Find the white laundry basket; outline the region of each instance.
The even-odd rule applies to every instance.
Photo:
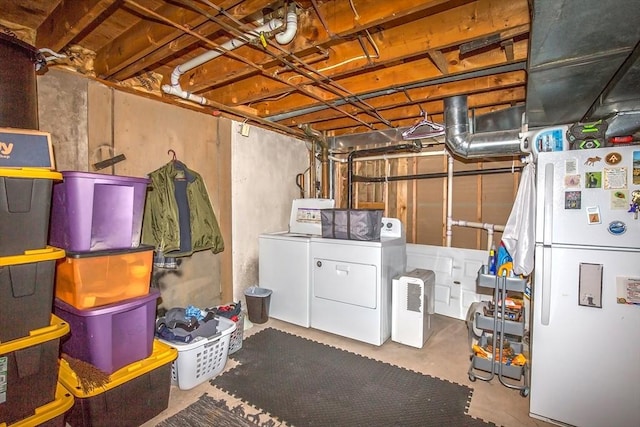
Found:
[[[218,375],[225,367],[228,356],[231,335],[236,329],[236,322],[220,316],[216,335],[208,338],[201,337],[189,343],[184,343],[159,339],[178,350],[178,357],[171,365],[172,384],[176,385],[182,390],[188,390]]]

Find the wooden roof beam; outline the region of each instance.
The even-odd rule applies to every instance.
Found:
[[[40,25],[37,29],[36,34],[36,45],[40,48],[48,48],[56,51],[60,51],[70,43],[76,36],[87,28],[106,10],[118,2],[120,0],[62,0],[58,5]]]
[[[466,94],[468,95],[483,92],[520,86],[524,86],[526,82],[526,72],[522,70],[459,81],[416,88],[408,91],[412,100],[408,102],[407,98],[403,92],[398,92],[367,99],[367,102],[375,108],[382,112],[388,109],[399,108],[408,105],[418,105],[431,115],[431,111],[425,105],[435,100],[441,100],[447,97]],[[300,123],[311,123],[343,117],[330,110],[324,110],[298,116],[279,122],[288,126],[296,126]]]
[[[154,51],[164,46],[182,35],[184,33],[174,27],[153,20],[141,19],[137,24],[98,51],[94,63],[96,74],[100,76],[108,78],[118,71]],[[168,2],[154,11],[166,18],[179,24],[191,28],[197,27],[207,20],[206,16],[187,8],[177,6]],[[225,0],[218,5],[223,9],[232,8],[242,1],[240,0]]]
[[[529,14],[526,0],[514,2],[497,2],[493,0],[480,0],[474,4],[458,7],[451,10],[379,32],[372,36],[380,51],[380,58],[373,59],[374,65],[379,67],[393,65],[412,58],[424,56],[426,50],[441,49],[456,46],[466,41],[492,34],[498,34],[515,28],[519,32],[527,33],[529,26]],[[205,92],[207,97],[226,103],[236,103],[255,102],[257,97],[275,97],[290,90],[279,83],[257,78],[250,78],[240,83],[234,83]],[[357,41],[347,41],[331,48],[337,54],[328,60],[315,64],[315,68],[328,77],[336,79],[349,73],[357,73],[362,76],[364,71],[375,68],[368,66],[363,70],[363,66],[368,60],[353,61],[337,66],[339,59],[364,57],[361,47]],[[211,78],[221,69],[225,69],[221,57],[191,72],[183,87],[200,94]],[[450,73],[456,64],[462,61],[459,57],[453,58],[448,53],[446,57],[447,68]],[[297,82],[304,82],[304,78],[300,76]],[[450,22],[458,22],[458,26],[452,26]],[[460,26],[465,29],[461,33]],[[297,75],[292,72],[291,76]]]
[[[113,73],[111,77],[117,80],[123,80],[135,75],[177,53],[194,47],[200,40],[190,35],[175,31],[176,37],[167,43],[146,54],[145,56],[123,67],[119,67],[119,70]],[[251,15],[263,9],[270,4],[274,0],[248,0],[225,10],[237,20],[242,20]],[[194,31],[203,36],[208,37],[213,35],[221,30],[221,26],[217,23],[207,20],[200,25],[195,27]],[[220,16],[221,21],[225,22],[231,25],[235,26],[228,17]],[[170,73],[173,69],[167,71]]]
[[[432,49],[427,52],[430,58],[434,64],[440,71],[444,75],[448,74],[448,65],[444,56],[441,51],[436,49]]]
[[[483,107],[500,104],[510,104],[516,102],[524,102],[525,98],[525,87],[517,87],[469,95],[468,100],[469,108]],[[419,110],[410,105],[400,107],[384,111],[385,118],[394,122],[408,118],[415,120],[419,118]],[[313,126],[316,130],[321,131],[331,129],[338,129],[357,125],[358,123],[349,118],[340,118],[333,120],[325,121],[321,123],[317,123]],[[443,112],[443,100],[436,100],[423,104],[427,107],[431,117]],[[368,116],[359,114],[363,120],[372,124],[379,123]]]
[[[304,11],[299,15],[298,34],[286,48],[291,53],[302,56],[315,51],[318,46],[322,48],[334,47],[369,29],[383,25],[414,13],[421,13],[425,14],[438,12],[443,5],[454,2],[450,0],[407,0],[392,2],[382,2],[369,0],[351,1],[339,1],[324,3],[318,7],[331,26],[332,37],[324,30],[321,20],[311,11]],[[223,56],[192,71],[189,76],[183,77],[182,86],[194,92],[200,92],[212,86],[211,79],[215,78],[213,85],[222,81],[217,76],[227,73],[236,77],[247,72],[243,66],[232,62]],[[247,48],[242,48],[241,55],[247,55],[248,59],[268,69],[283,66],[261,50],[251,50]],[[354,51],[362,56],[362,49],[358,43],[354,41]]]
[[[386,68],[373,70],[338,81],[358,94],[365,94],[391,87],[400,87],[414,83],[442,77],[439,71],[428,58],[418,60]],[[445,54],[450,65],[450,74],[464,73],[505,64],[503,51],[498,48],[463,60],[459,59],[457,50]],[[275,102],[260,102],[256,100],[251,102],[258,110],[263,117],[270,116],[314,106],[319,104],[309,99],[303,99],[297,92]],[[515,60],[523,60],[527,58],[528,44],[527,39],[514,44]],[[264,92],[263,97],[274,96],[268,92]],[[233,83],[228,90],[235,91]],[[335,96],[329,99],[337,100]]]

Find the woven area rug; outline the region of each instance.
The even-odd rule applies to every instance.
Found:
[[[495,425],[469,416],[467,412],[473,390],[468,387],[370,359],[271,328],[267,328],[245,339],[241,350],[230,356],[240,364],[234,368],[211,380],[211,384],[289,426],[420,426],[480,426]]]

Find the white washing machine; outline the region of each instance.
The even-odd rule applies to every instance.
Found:
[[[406,239],[400,220],[393,218],[383,218],[383,223],[380,241],[360,241],[315,237],[311,239],[311,255],[312,263],[311,327],[321,330],[375,345],[382,345],[391,335],[391,280],[406,269]]]
[[[292,203],[289,231],[260,234],[259,239],[259,286],[271,290],[269,310],[269,316],[274,318],[305,327],[310,327],[310,289],[311,283],[310,244],[312,236],[321,235],[321,228],[320,209],[334,207],[335,203],[333,199],[296,199]]]

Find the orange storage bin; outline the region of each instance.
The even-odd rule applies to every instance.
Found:
[[[83,252],[67,252],[66,259],[59,261],[56,267],[55,296],[74,307],[82,310],[118,302],[128,299],[149,294],[153,257],[153,246],[141,246],[124,250],[114,250]]]

